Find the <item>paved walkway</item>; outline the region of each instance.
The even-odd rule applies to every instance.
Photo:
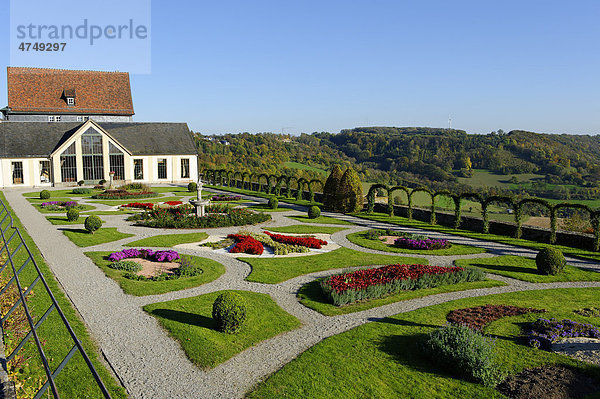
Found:
[[[300,276],[279,284],[261,284],[244,281],[250,272],[249,265],[232,257],[206,252],[180,251],[213,259],[225,265],[226,273],[216,280],[198,287],[159,295],[135,297],[124,294],[115,282],[106,276],[83,252],[101,250],[119,250],[122,244],[145,237],[161,234],[175,234],[176,230],[158,230],[133,226],[124,220],[124,215],[101,216],[106,222],[105,227],[117,227],[119,231],[136,234],[136,236],[115,242],[81,249],[57,231],[66,226],[53,226],[21,195],[23,191],[4,190],[5,195],[19,218],[40,249],[51,269],[87,325],[90,333],[98,342],[101,350],[133,398],[240,398],[254,385],[292,360],[302,352],[326,338],[343,332],[362,324],[396,314],[457,299],[502,293],[531,290],[576,287],[600,287],[600,282],[534,284],[497,276],[488,276],[506,282],[506,286],[447,293],[394,303],[376,308],[340,316],[328,317],[302,306],[296,298],[299,288],[310,281],[340,271],[332,270]],[[301,327],[259,343],[209,371],[201,371],[188,360],[177,342],[170,338],[154,318],[143,312],[142,306],[151,303],[195,296],[224,289],[240,289],[268,294],[285,310],[303,322]],[[490,253],[458,256],[424,256],[432,264],[451,264],[454,259],[508,255],[535,256],[535,251],[502,244],[426,231],[429,236],[449,239],[453,242],[486,248]],[[373,227],[386,228],[423,233],[423,230],[400,227],[337,214],[324,213],[324,215],[347,220],[358,225],[332,235],[332,240],[343,246],[367,253],[386,253],[356,246],[346,239],[347,234]],[[285,215],[298,214],[298,211],[272,213],[274,220],[251,228],[257,230],[265,227],[299,224]],[[595,262],[569,258],[569,263],[599,271],[600,266]],[[224,234],[237,231],[237,227],[222,229],[211,229],[211,234]],[[95,204],[98,210],[109,210],[110,206]],[[267,200],[244,196],[262,204]]]

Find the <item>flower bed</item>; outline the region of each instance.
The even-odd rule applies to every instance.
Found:
[[[300,237],[290,236],[279,234],[275,234],[265,231],[264,230],[264,234],[268,235],[271,239],[279,243],[302,246],[309,248],[320,249],[324,245],[328,245],[327,241],[322,240],[312,237]]]
[[[445,249],[450,247],[451,245],[447,240],[441,239],[432,239],[428,238],[416,239],[401,237],[394,241],[394,246],[401,248],[419,250],[432,250]]]
[[[155,197],[159,194],[154,192],[145,190],[134,192],[129,191],[121,189],[117,189],[115,190],[106,190],[103,192],[92,196],[92,198],[97,199],[116,199],[120,200],[127,199],[144,198]]]
[[[542,313],[547,311],[543,309],[525,308],[507,305],[486,305],[482,306],[454,310],[448,313],[446,319],[450,322],[456,324],[465,325],[473,330],[482,331],[487,324],[505,317],[515,316],[530,313]]]
[[[43,208],[50,209],[48,208],[55,207],[68,208],[77,206],[78,205],[76,201],[49,201],[41,204],[40,206]]]
[[[264,249],[263,245],[259,241],[248,235],[234,234],[230,234],[226,237],[232,239],[236,242],[234,247],[229,251],[232,253],[243,253],[260,255],[263,253]]]
[[[361,270],[353,272],[334,275],[319,282],[323,293],[330,299],[332,303],[338,306],[365,299],[373,299],[396,293],[400,291],[435,287],[440,285],[471,281],[479,281],[485,279],[485,273],[478,269],[457,267],[446,267],[423,265],[412,265],[394,264],[381,267]]]
[[[180,259],[179,254],[175,251],[171,250],[163,251],[156,251],[149,249],[138,249],[132,248],[121,251],[112,253],[107,258],[112,262],[114,262],[129,258],[141,258],[157,262],[171,262]]]
[[[527,333],[527,340],[529,345],[535,348],[539,348],[549,350],[552,343],[556,343],[565,338],[579,337],[600,338],[600,332],[598,328],[590,324],[576,322],[568,319],[564,319],[559,321],[553,318],[549,319],[538,318],[535,322],[531,323],[529,331]]]
[[[241,200],[242,197],[238,195],[215,195],[211,197],[211,201],[237,201]]]
[[[177,206],[182,204],[182,201],[167,201],[163,203],[166,205],[173,206]]]
[[[267,234],[254,233],[250,232],[240,231],[239,235],[240,234],[249,236],[260,242],[263,246],[267,246],[273,248],[274,254],[277,255],[287,255],[290,253],[304,253],[309,252],[309,248],[304,246],[290,244],[286,244],[275,241]]]
[[[122,207],[129,208],[135,208],[140,209],[151,210],[153,209],[155,204],[153,203],[148,203],[132,202],[134,203],[130,203],[126,204],[120,206]]]

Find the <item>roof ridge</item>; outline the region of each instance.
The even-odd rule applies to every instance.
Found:
[[[115,71],[94,70],[74,69],[51,68],[37,67],[23,67],[7,66],[7,70],[11,69],[28,70],[54,71],[61,72],[81,72],[100,73],[129,74],[129,72]]]

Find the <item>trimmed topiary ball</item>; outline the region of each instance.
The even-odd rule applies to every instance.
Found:
[[[100,179],[102,180],[99,180],[98,184],[101,185],[107,184],[105,183],[108,182],[104,179]]]
[[[536,265],[539,273],[546,275],[555,275],[559,273],[565,268],[566,262],[564,255],[561,251],[551,247],[548,247],[541,250],[536,257]]]
[[[213,304],[212,316],[216,323],[219,331],[231,334],[238,332],[243,325],[246,319],[246,304],[244,298],[235,292],[228,291],[219,295]]]
[[[271,209],[277,209],[278,207],[278,199],[275,197],[270,197],[268,201],[268,207]]]
[[[193,192],[197,191],[197,183],[193,182],[191,182],[187,185],[187,189],[189,192]]]
[[[320,208],[317,206],[311,206],[308,211],[308,217],[311,219],[315,219],[319,217],[321,213]]]
[[[75,209],[71,208],[70,207],[67,211],[66,216],[68,221],[73,222],[78,220],[79,218],[79,211]]]
[[[47,190],[42,190],[39,194],[40,199],[49,199],[51,197],[51,193]]]
[[[77,182],[78,187],[79,186],[83,186],[85,184],[84,180],[81,180]]]
[[[84,224],[85,229],[92,234],[101,227],[102,223],[101,219],[97,216],[93,215],[86,218]]]

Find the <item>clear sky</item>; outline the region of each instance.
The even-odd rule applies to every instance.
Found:
[[[154,0],[152,4],[152,73],[145,75],[131,74],[136,121],[186,121],[194,131],[208,133],[282,131],[294,134],[317,131],[337,132],[341,129],[359,126],[420,126],[447,127],[450,114],[453,126],[474,133],[518,129],[542,132],[600,134],[600,1],[507,0],[503,1],[377,1],[328,0],[276,1],[222,1]],[[0,64],[3,69],[10,63],[8,40],[0,40]],[[8,12],[0,15],[0,36],[9,37]],[[6,73],[0,73],[0,107],[6,104]],[[8,7],[8,0],[0,0],[1,9]]]

